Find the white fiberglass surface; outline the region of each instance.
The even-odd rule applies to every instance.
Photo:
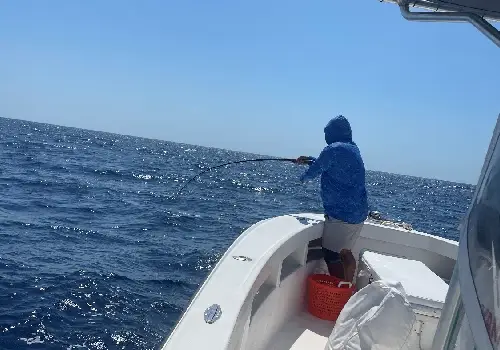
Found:
[[[363,259],[368,266],[382,279],[388,281],[399,281],[403,286],[410,302],[421,304],[441,309],[444,302],[448,289],[448,285],[425,265],[421,261],[413,260],[366,251],[363,255]]]
[[[266,349],[269,350],[324,350],[328,339],[334,327],[334,322],[321,320],[311,315],[306,311],[304,311],[287,322],[280,331],[276,333]]]

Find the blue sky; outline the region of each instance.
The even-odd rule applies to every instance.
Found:
[[[396,6],[372,0],[360,1],[319,0],[314,2],[296,1],[105,1],[4,1],[0,3],[0,116],[23,119],[280,156],[316,155],[324,145],[323,128],[331,116],[344,113],[351,121],[355,140],[359,145],[368,169],[472,183],[476,182],[500,107],[500,50],[469,24],[410,23],[401,17]]]

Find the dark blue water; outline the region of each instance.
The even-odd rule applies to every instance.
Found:
[[[300,212],[321,212],[317,181],[302,186],[297,179],[303,168],[289,163],[246,163],[208,173],[190,185],[180,198],[173,197],[180,184],[207,166],[254,156],[230,151],[0,118],[0,349],[154,349],[170,332],[195,291],[225,250],[242,231],[256,221],[281,214]],[[413,228],[457,240],[457,227],[472,197],[474,186],[377,172],[368,172],[367,178],[371,208],[390,218],[411,223]]]

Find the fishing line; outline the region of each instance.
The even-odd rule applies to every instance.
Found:
[[[229,165],[243,163],[248,162],[252,162],[275,161],[279,161],[296,163],[296,159],[286,158],[260,158],[258,159],[249,159],[229,162],[222,164],[217,165],[207,168],[191,178],[180,188],[175,196],[176,198],[181,193],[183,189],[185,189],[187,185],[200,176],[205,173],[217,168],[223,167]]]

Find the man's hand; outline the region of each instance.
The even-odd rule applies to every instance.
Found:
[[[305,156],[300,156],[300,157],[296,159],[295,163],[298,164],[310,164],[312,161],[311,157]]]

